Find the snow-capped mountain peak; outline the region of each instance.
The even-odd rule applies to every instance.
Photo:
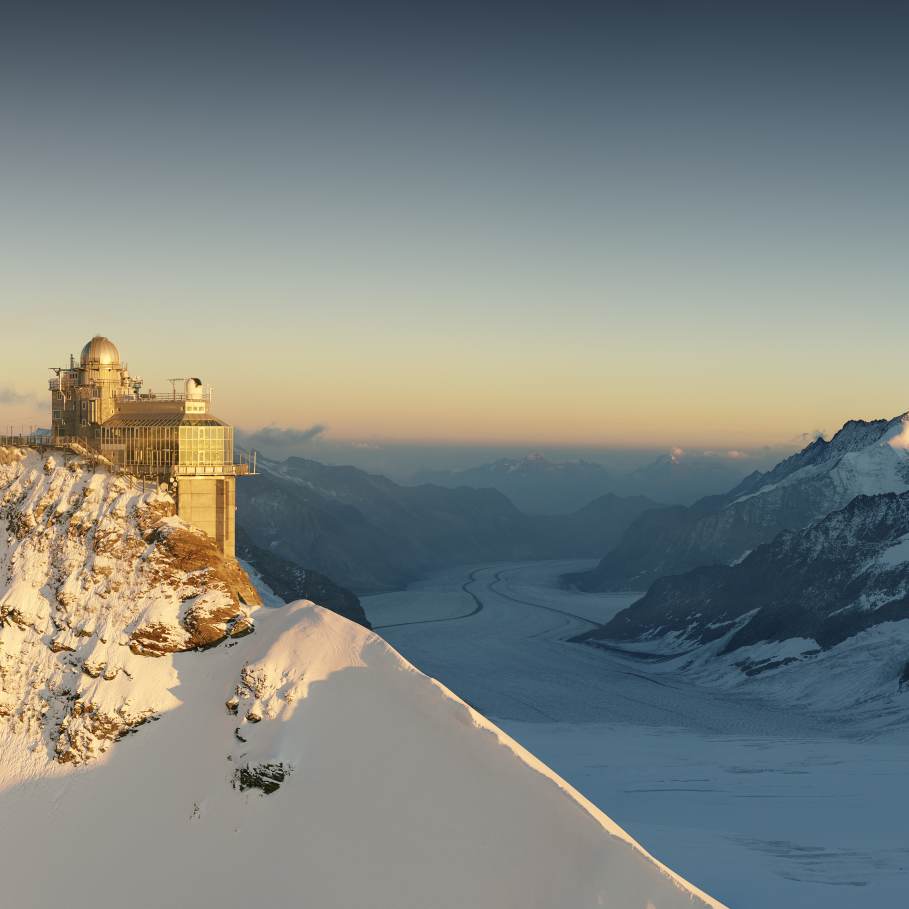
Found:
[[[828,443],[820,437],[800,453],[785,461],[771,472],[749,483],[754,489],[736,497],[732,504],[757,496],[769,493],[783,485],[795,485],[825,474],[829,475],[839,495],[851,498],[858,494],[871,495],[887,492],[899,492],[909,489],[909,421],[904,414],[889,421],[849,421]]]
[[[804,527],[847,505],[855,496],[906,492],[909,488],[909,423],[905,414],[890,420],[850,421],[828,441],[819,438],[766,473],[754,473],[724,496],[708,496],[686,509],[677,508],[645,513],[631,525],[617,546],[606,554],[595,571],[573,580],[588,589],[645,589],[660,577],[682,573],[701,565],[732,564],[782,531]]]
[[[909,710],[909,422],[905,416],[893,421],[849,425],[829,443],[814,443],[774,479],[688,528],[690,534],[714,525],[731,534],[735,524],[707,524],[731,513],[737,521],[760,518],[770,506],[781,510],[794,501],[810,505],[822,515],[792,529],[785,529],[728,564],[706,564],[656,579],[645,595],[602,627],[584,635],[582,640],[616,642],[677,658],[666,665],[684,669],[702,681],[727,687],[744,686],[785,702],[793,701],[820,711],[848,711],[854,721],[875,725],[904,722]],[[845,504],[825,514],[824,509],[845,498]]]

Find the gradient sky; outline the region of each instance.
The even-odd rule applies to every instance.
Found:
[[[5,4],[0,32],[0,308],[4,355],[0,373],[0,424],[44,418],[47,371],[96,332],[113,338],[134,370],[160,389],[168,376],[198,374],[215,386],[216,412],[243,427],[327,425],[332,438],[569,445],[744,447],[781,444],[813,429],[834,430],[847,418],[891,416],[909,408],[905,326],[909,286],[909,18],[906,5],[870,2],[551,4],[97,4]]]

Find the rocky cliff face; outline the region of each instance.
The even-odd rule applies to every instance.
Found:
[[[754,473],[726,495],[703,499],[690,508],[676,508],[647,512],[631,525],[614,549],[608,552],[594,571],[569,578],[569,582],[587,590],[645,589],[658,578],[686,572],[700,565],[730,564],[755,547],[771,540],[781,531],[803,527],[844,506],[856,496],[909,490],[909,431],[904,416],[892,420],[850,421],[828,442],[820,438],[767,473]]]
[[[174,700],[167,690],[173,671],[168,655],[210,646],[253,631],[249,610],[260,598],[237,562],[223,559],[211,540],[176,519],[173,499],[160,490],[147,490],[133,478],[113,475],[70,453],[0,449],[0,723],[6,736],[21,737],[34,745],[34,760],[81,763],[103,754],[115,741],[156,717]]]

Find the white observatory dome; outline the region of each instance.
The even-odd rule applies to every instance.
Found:
[[[107,338],[103,336],[95,336],[83,347],[80,358],[80,363],[84,367],[90,363],[111,366],[119,366],[119,353],[115,345]]]

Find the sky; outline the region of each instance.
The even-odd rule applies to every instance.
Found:
[[[744,450],[791,445],[805,433],[832,432],[848,418],[890,417],[909,408],[905,324],[909,271],[909,119],[907,112],[909,17],[905,3],[796,3],[460,4],[107,3],[5,4],[0,39],[0,313],[4,352],[0,373],[0,425],[46,424],[46,368],[61,364],[96,332],[113,338],[133,371],[161,390],[170,376],[198,375],[215,387],[215,412],[248,431],[288,429],[349,446]]]

